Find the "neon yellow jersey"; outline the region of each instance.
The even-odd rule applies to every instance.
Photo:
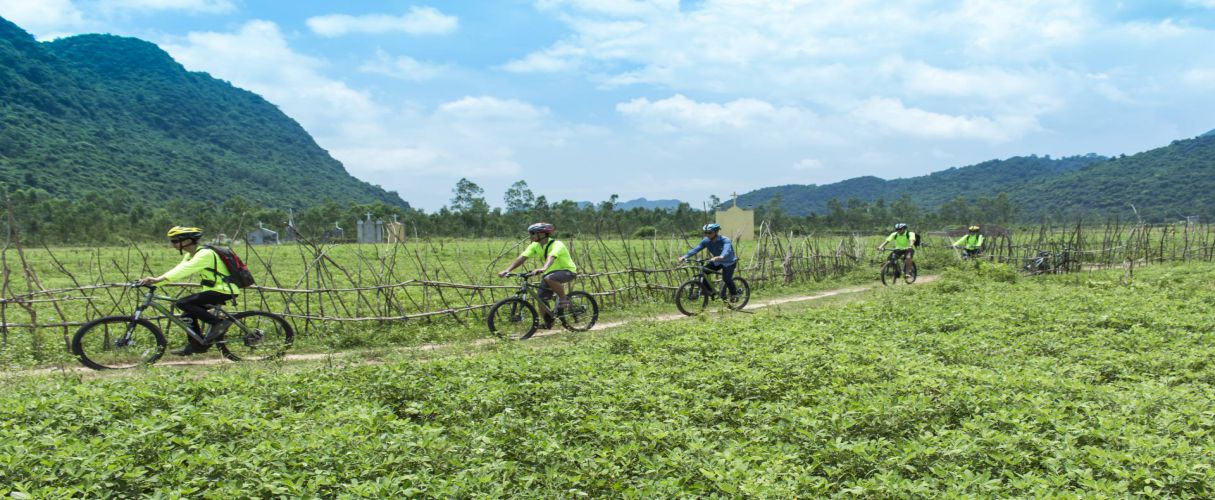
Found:
[[[911,231],[907,231],[905,234],[901,235],[896,231],[889,235],[885,241],[888,243],[894,241],[894,250],[903,250],[912,248],[912,243],[915,237],[915,233]]]
[[[240,288],[223,281],[227,274],[227,269],[214,251],[207,248],[200,248],[193,256],[185,255],[179,264],[161,276],[167,281],[180,281],[188,278],[193,275],[197,276],[200,282],[214,282],[209,286],[204,284],[201,288],[205,291],[213,291],[225,294],[234,295],[240,295]]]
[[[562,242],[554,240],[550,242],[547,254],[545,256],[545,246],[537,242],[533,242],[525,249],[521,255],[530,259],[534,258],[539,260],[541,266],[546,262],[548,256],[554,257],[554,261],[551,267],[548,268],[546,272],[565,270],[576,273],[577,269],[567,248]]]
[[[984,240],[983,235],[979,234],[973,235],[967,234],[952,244],[955,246],[964,246],[965,249],[974,250],[981,248]]]

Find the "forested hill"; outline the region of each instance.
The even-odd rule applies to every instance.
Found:
[[[827,185],[788,185],[764,188],[738,196],[740,205],[760,206],[768,204],[774,196],[779,196],[781,209],[790,215],[827,214],[832,199],[844,204],[852,198],[866,203],[881,200],[889,202],[906,197],[923,209],[935,209],[959,197],[969,200],[994,197],[1001,192],[1006,192],[1037,180],[1076,171],[1086,166],[1103,161],[1105,157],[1090,155],[1055,159],[1035,156],[1015,157],[1004,160],[993,160],[965,167],[952,168],[923,176],[890,180],[869,176],[855,178]]]
[[[1215,135],[1212,131],[1193,139],[1173,141],[1170,145],[1130,156],[1124,156],[1090,164],[1078,170],[1035,180],[1008,190],[1009,197],[1021,206],[1023,214],[1033,217],[1056,214],[1116,215],[1127,218],[1138,216],[1147,221],[1176,220],[1184,216],[1199,215],[1206,219],[1215,217],[1215,165]]]
[[[128,192],[152,202],[186,199],[219,202],[238,196],[263,207],[296,207],[313,205],[328,199],[352,203],[380,202],[403,207],[409,206],[397,194],[356,179],[314,141],[300,125],[259,96],[203,73],[189,72],[156,45],[136,39],[105,35],[83,35],[44,43],[0,17],[0,181],[11,190],[38,188],[53,198],[73,199],[90,192]]]

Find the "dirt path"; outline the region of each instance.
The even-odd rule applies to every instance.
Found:
[[[828,290],[806,295],[791,296],[753,302],[746,307],[745,312],[773,306],[817,300],[835,296],[868,291],[880,287],[880,285],[867,285]],[[590,331],[603,331],[645,321],[672,321],[690,318],[678,312],[658,315],[596,324]],[[345,351],[298,354],[288,354],[283,358],[283,362],[301,362],[325,360],[335,357],[345,357],[369,351]],[[226,359],[216,357],[203,359],[163,359],[155,364],[158,366],[203,366],[229,363]],[[11,374],[31,375],[48,374],[61,372],[98,373],[83,366],[65,366],[44,368],[17,372]],[[455,346],[457,343],[432,343],[393,350],[400,352],[428,352]],[[561,329],[540,330],[531,338],[541,338],[569,333]],[[492,338],[485,338],[466,343],[470,347],[477,347],[500,341]],[[938,276],[922,276],[916,284],[928,283],[936,280]],[[376,364],[380,361],[366,360],[361,364]]]

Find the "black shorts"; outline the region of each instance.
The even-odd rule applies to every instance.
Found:
[[[914,257],[915,249],[913,248],[909,248],[907,249],[897,249],[893,250],[894,256],[900,259],[908,257]]]
[[[544,300],[550,299],[555,294],[548,286],[547,280],[552,280],[564,284],[570,283],[576,278],[576,274],[567,270],[559,270],[545,274],[539,286],[539,297]]]

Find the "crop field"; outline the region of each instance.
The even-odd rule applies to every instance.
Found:
[[[43,497],[184,495],[223,498],[256,496],[663,497],[717,496],[806,497],[853,494],[871,496],[1215,496],[1215,314],[1215,265],[1194,263],[1142,267],[1129,282],[1121,270],[1025,278],[1006,266],[947,268],[935,282],[881,289],[815,307],[770,307],[751,314],[703,316],[686,321],[644,322],[590,334],[563,334],[528,342],[500,342],[427,357],[406,354],[373,364],[251,364],[190,367],[160,366],[114,376],[85,374],[10,375],[0,391],[0,495]]]

